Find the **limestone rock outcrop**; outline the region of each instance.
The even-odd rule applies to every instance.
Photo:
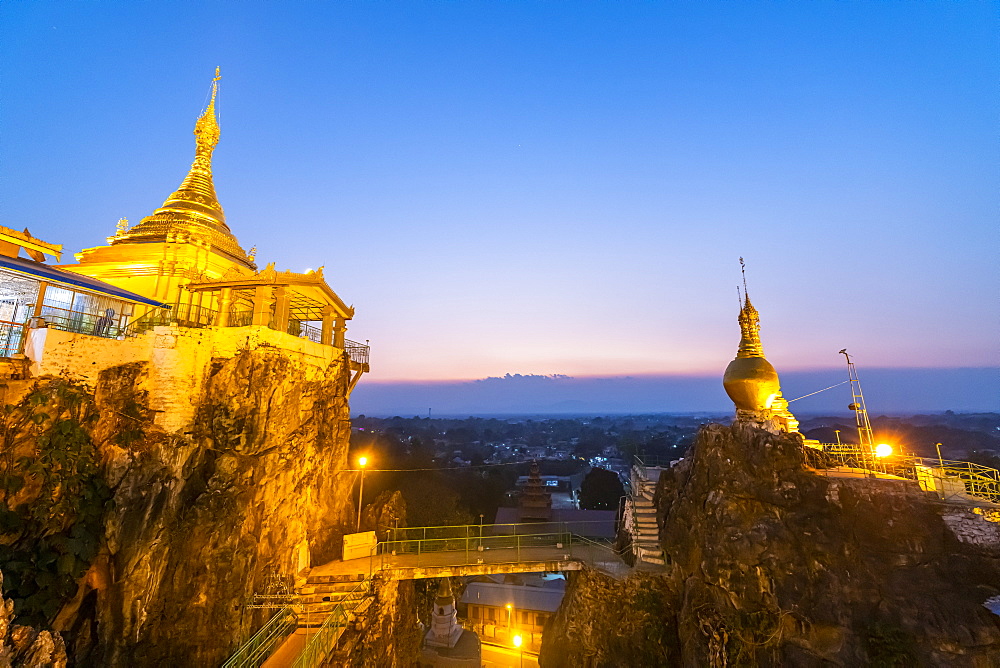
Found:
[[[196,416],[188,431],[166,432],[155,426],[155,409],[148,400],[152,371],[148,363],[130,363],[104,370],[94,391],[60,378],[41,378],[20,390],[21,400],[4,413],[3,433],[16,456],[0,463],[0,477],[22,481],[4,491],[5,506],[0,514],[0,556],[21,565],[32,556],[43,560],[18,572],[8,595],[62,632],[77,664],[112,666],[159,665],[218,665],[261,624],[266,612],[245,609],[244,603],[276,576],[289,578],[311,562],[320,563],[339,556],[341,535],[351,529],[351,473],[345,472],[350,426],[347,400],[348,364],[345,356],[324,367],[305,363],[279,349],[262,345],[213,362],[210,373],[190,397]],[[52,457],[67,462],[53,469]]]
[[[14,602],[3,597],[0,601],[0,668],[65,668],[67,664],[66,647],[60,634],[44,630],[39,631],[31,627],[13,624],[14,618]],[[0,573],[0,586],[4,580]]]
[[[685,461],[661,475],[656,499],[667,568],[660,575],[636,574],[622,583],[593,572],[571,576],[563,606],[545,631],[541,666],[625,666],[648,665],[719,666],[1000,666],[1000,619],[982,604],[1000,593],[1000,549],[988,540],[989,531],[955,533],[955,509],[906,481],[827,477],[809,469],[799,435],[779,434],[738,423],[730,427],[711,425],[703,429]],[[964,517],[963,523],[987,520]]]

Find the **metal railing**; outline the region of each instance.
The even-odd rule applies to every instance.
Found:
[[[26,325],[10,322],[0,321],[0,357],[10,357],[23,352],[26,335]]]
[[[369,364],[369,356],[370,346],[349,340],[345,340],[345,344],[344,348],[352,362],[365,365]]]
[[[351,620],[351,614],[355,609],[371,592],[372,580],[369,576],[348,593],[333,609],[315,634],[311,635],[302,651],[292,664],[292,668],[310,668],[321,665],[322,661],[336,646]]]
[[[39,318],[50,328],[75,333],[79,333],[104,338],[116,339],[123,335],[122,316],[118,315],[110,316],[105,314],[70,310],[47,305],[41,307]]]
[[[539,549],[554,549],[558,558],[587,560],[594,555],[580,548],[598,547],[609,552],[609,556],[616,556],[610,539],[588,538],[572,530],[580,525],[602,523],[598,522],[548,523],[533,523],[402,528],[394,529],[389,539],[379,542],[371,558],[370,568],[372,572],[392,567],[394,558],[407,557],[405,567],[418,567],[426,565],[440,565],[440,554],[451,553],[446,565],[455,566],[516,563],[551,559],[552,554],[540,553]]]
[[[669,468],[671,464],[671,461],[675,461],[680,458],[661,455],[636,454],[633,458],[635,464],[642,467],[654,467]]]
[[[903,454],[895,454],[884,457],[877,457],[865,446],[821,444],[820,448],[806,448],[807,461],[816,468],[824,469],[840,467],[864,470],[876,474],[886,474],[918,482],[923,490],[936,491],[944,498],[954,497],[956,493],[993,503],[1000,503],[1000,471],[971,462],[954,460],[927,458]]]
[[[591,528],[597,529],[607,526],[610,520],[586,520],[568,522],[544,521],[532,522],[421,527],[406,527],[390,528],[386,539],[382,543],[398,541],[429,540],[460,540],[478,538],[512,537],[518,535],[560,534],[569,533],[593,538],[600,535],[586,531]]]
[[[289,320],[286,332],[294,336],[306,338],[316,343],[322,343],[322,329],[305,321],[293,320]]]
[[[444,552],[465,553],[465,558],[458,563],[453,559],[449,560],[448,566],[471,565],[481,563],[516,563],[522,561],[522,551],[531,548],[555,548],[564,549],[567,555],[572,556],[573,535],[567,532],[561,533],[521,534],[505,536],[471,536],[464,538],[435,538],[423,540],[404,540],[379,543],[379,569],[386,568],[393,557],[401,555],[415,555],[416,559],[413,565],[418,567],[437,560],[432,559],[428,560],[428,555],[439,554]]]
[[[117,338],[121,336],[136,336],[157,326],[175,325],[183,327],[198,328],[213,326],[217,319],[218,312],[211,309],[185,304],[179,304],[170,309],[160,309],[143,315],[122,328],[115,326],[111,330],[114,334],[108,338]],[[322,329],[306,321],[289,320],[285,328],[286,333],[299,337],[303,337],[317,343],[322,343]],[[344,348],[352,362],[364,365],[369,364],[370,346],[350,340],[345,340]],[[253,321],[253,310],[237,310],[230,310],[227,327],[243,327],[251,325]],[[56,323],[49,326],[85,333],[93,333],[84,329],[71,329]],[[272,315],[269,327],[278,329]]]
[[[195,306],[187,304],[179,304],[169,309],[156,309],[143,315],[130,323],[123,330],[124,336],[135,336],[158,326],[176,325],[189,328],[201,328],[213,326],[217,315],[217,311],[204,307]]]
[[[222,668],[256,668],[263,664],[273,652],[297,627],[297,617],[291,608],[286,607],[281,609],[249,640],[241,646],[233,656],[223,664]]]
[[[253,318],[253,310],[232,310],[229,315],[228,324],[229,327],[242,327],[251,325]]]

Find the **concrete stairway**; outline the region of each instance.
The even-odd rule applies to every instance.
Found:
[[[647,467],[634,464],[631,473],[631,499],[633,514],[633,550],[637,560],[637,565],[644,563],[663,566],[665,562],[659,539],[659,531],[653,499],[661,469],[657,467]]]
[[[300,608],[298,612],[298,628],[320,628],[334,609],[339,603],[344,603],[346,608],[353,611],[354,621],[371,605],[371,597],[367,592],[355,591],[365,577],[360,575],[327,575],[325,576],[310,576],[299,592],[298,601]]]

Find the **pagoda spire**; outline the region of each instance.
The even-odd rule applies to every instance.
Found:
[[[111,239],[113,245],[189,238],[193,235],[207,239],[212,246],[250,269],[256,266],[241,248],[226,223],[225,215],[214,188],[212,170],[212,155],[219,141],[220,129],[216,106],[221,76],[218,66],[211,84],[211,94],[209,102],[195,123],[195,157],[187,174],[178,189],[165,200],[163,205],[126,232]]]
[[[193,211],[208,219],[204,222],[219,224],[228,231],[223,210],[217,199],[212,176],[212,155],[220,137],[220,128],[216,111],[216,102],[221,74],[218,66],[212,81],[212,91],[209,103],[195,123],[194,133],[196,141],[195,157],[188,174],[178,189],[164,203],[160,210],[170,211],[180,209],[186,212]]]
[[[759,314],[750,301],[746,284],[744,260],[741,256],[740,261],[743,278],[743,295],[740,314],[738,318],[741,329],[741,339],[736,358],[764,357],[759,331]]]
[[[210,101],[203,113],[196,121],[194,132],[196,139],[196,156],[192,168],[192,172],[196,169],[203,172],[211,179],[211,158],[215,147],[218,143],[220,135],[220,128],[216,112],[215,105],[218,92],[218,83],[221,78],[220,69],[217,65],[212,84],[212,89]]]

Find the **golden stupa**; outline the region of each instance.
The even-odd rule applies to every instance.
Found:
[[[219,68],[213,81],[210,103],[195,124],[196,151],[194,160],[187,175],[178,189],[167,198],[163,205],[131,229],[110,239],[112,245],[156,242],[166,240],[169,236],[179,233],[188,233],[207,237],[213,250],[227,255],[237,262],[252,269],[252,263],[244,252],[226,224],[224,212],[217,198],[212,177],[212,155],[220,137],[220,130],[215,107],[218,90]]]
[[[170,304],[182,299],[180,289],[186,284],[242,275],[252,276],[256,268],[252,257],[245,252],[226,224],[225,215],[216,195],[212,175],[212,154],[221,137],[216,107],[220,76],[218,68],[212,81],[210,101],[195,123],[195,158],[179,188],[168,197],[161,206],[130,229],[125,220],[119,221],[117,233],[108,239],[108,245],[85,249],[76,255],[79,264],[64,266],[69,270],[94,277]]]
[[[723,379],[724,388],[737,409],[737,419],[758,422],[774,421],[782,431],[796,431],[799,423],[787,409],[788,403],[781,395],[780,383],[777,371],[764,356],[759,330],[759,313],[752,304],[746,291],[744,283],[739,320],[741,331],[741,339],[736,357],[727,367]]]

